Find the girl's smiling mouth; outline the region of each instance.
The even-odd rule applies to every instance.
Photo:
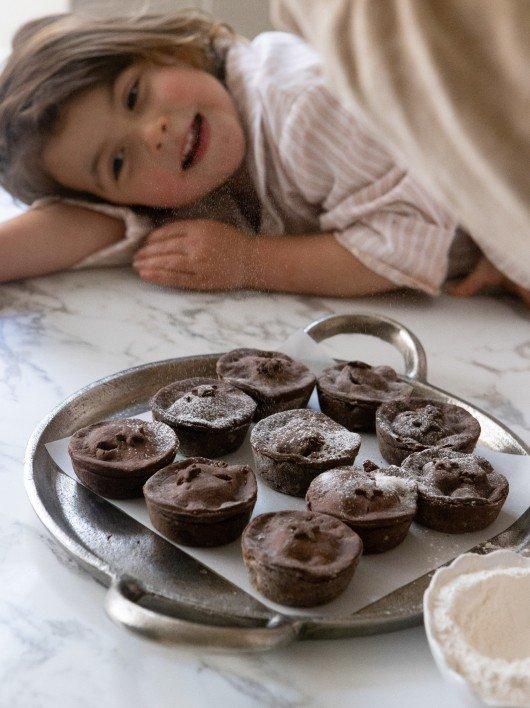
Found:
[[[198,113],[194,118],[186,136],[182,152],[181,169],[185,171],[197,163],[206,150],[208,143],[209,132],[207,123],[204,117]]]

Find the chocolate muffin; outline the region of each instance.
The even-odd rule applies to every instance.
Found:
[[[410,455],[402,465],[402,471],[417,480],[418,488],[418,507],[416,521],[423,526],[447,533],[461,533],[482,530],[496,519],[508,495],[509,485],[504,475],[494,471],[492,465],[482,457],[442,448],[433,448]]]
[[[358,467],[345,467],[327,471],[315,478],[309,487],[306,497],[308,508],[313,511],[331,515],[345,523],[362,538],[364,553],[380,553],[395,547],[402,542],[407,534],[416,513],[416,502],[417,494],[415,481],[396,475],[397,467],[379,468],[370,461],[364,461],[362,470]]]
[[[317,378],[303,364],[280,352],[251,349],[235,349],[223,355],[218,359],[216,367],[219,378],[236,386],[250,395],[258,403],[254,420],[259,420],[274,413],[291,409],[306,407]]]
[[[202,547],[220,546],[231,542],[240,536],[250,517],[257,498],[256,479],[250,467],[242,465],[231,465],[223,461],[215,461],[200,457],[194,457],[171,464],[153,475],[144,486],[144,494],[150,518],[156,529],[172,540],[183,545]]]
[[[254,518],[243,533],[242,542],[243,557],[252,585],[265,596],[274,602],[295,607],[310,607],[328,602],[343,592],[350,580],[362,553],[362,543],[358,535],[342,522],[330,516],[304,511],[280,511],[280,512],[263,514]]]
[[[278,491],[294,496],[304,496],[312,480],[326,469],[353,464],[360,447],[361,439],[359,435],[349,431],[322,413],[307,409],[301,409],[281,412],[259,421],[252,431],[250,440],[258,473],[269,486]]]
[[[352,361],[331,366],[325,369],[317,379],[317,388],[321,411],[350,430],[371,432],[375,429],[375,412],[382,403],[399,400],[405,401],[411,397],[414,389],[411,385],[399,379],[394,369],[388,366],[373,367],[360,361]]]
[[[115,499],[135,498],[142,495],[142,486],[150,476],[173,460],[178,449],[179,443],[175,432],[164,423],[156,422],[147,422],[140,419],[128,418],[101,422],[80,429],[70,439],[68,449],[76,475],[89,488],[102,496]]]
[[[411,399],[407,401],[389,402],[381,405],[376,412],[376,430],[381,453],[388,462],[398,465],[409,455],[434,446],[447,448],[465,452],[472,452],[480,435],[481,430],[479,422],[463,408],[459,406],[426,399]]]
[[[181,452],[188,456],[199,455],[206,457],[217,457],[234,451],[241,446],[254,415],[256,404],[247,394],[231,385],[216,379],[197,377],[175,382],[159,390],[150,400],[153,419],[162,421],[175,430],[179,438]]]

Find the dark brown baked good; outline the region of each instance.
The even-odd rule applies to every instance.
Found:
[[[200,455],[206,457],[218,457],[238,449],[242,444],[255,412],[256,404],[247,394],[227,383],[212,378],[196,377],[175,382],[161,389],[151,398],[150,402],[153,418],[164,422],[175,430],[179,438],[181,452],[189,456]]]
[[[317,379],[317,389],[321,411],[350,430],[371,432],[375,429],[375,412],[382,403],[399,400],[408,400],[413,392],[413,386],[399,379],[394,369],[388,366],[373,367],[361,361],[336,364],[325,369]]]
[[[424,526],[447,533],[461,533],[481,530],[493,522],[497,517],[508,495],[509,485],[504,475],[494,471],[492,465],[484,458],[471,454],[440,448],[433,448],[410,455],[403,463],[401,470],[418,481],[418,507],[416,521]]]
[[[285,410],[306,407],[315,384],[316,378],[305,365],[280,352],[242,348],[233,350],[223,355],[218,359],[216,367],[219,378],[236,386],[250,395],[257,403],[255,421],[272,414]]]
[[[297,607],[308,607],[323,604],[333,599],[343,592],[350,580],[362,553],[362,543],[357,534],[340,521],[326,515],[302,511],[280,511],[281,512],[263,514],[254,518],[243,533],[242,542],[243,557],[252,585],[270,600],[282,604]]]
[[[362,469],[358,467],[346,467],[329,470],[315,478],[309,487],[306,497],[308,508],[313,511],[331,515],[343,521],[362,538],[364,553],[377,553],[386,551],[400,544],[407,534],[416,513],[416,482],[394,473],[399,469],[395,467],[379,468],[369,461],[365,461]]]
[[[480,435],[480,424],[473,416],[460,406],[424,399],[411,399],[407,401],[399,401],[382,404],[376,412],[376,430],[381,453],[388,462],[398,465],[410,454],[435,446],[467,452],[472,452]]]
[[[256,465],[256,470],[267,484],[278,491],[294,496],[304,496],[312,480],[322,472],[330,468],[353,464],[361,443],[360,435],[349,431],[323,414],[309,409],[297,409],[275,414],[258,422],[252,431],[250,440]]]
[[[150,518],[156,529],[175,542],[190,546],[205,547],[220,546],[231,542],[240,536],[249,519],[256,501],[257,487],[255,476],[250,467],[242,465],[231,465],[224,461],[195,457],[174,463],[154,474],[144,486],[144,494]]]
[[[80,429],[70,439],[68,449],[76,475],[89,488],[102,496],[115,499],[134,498],[142,495],[142,486],[150,476],[173,460],[180,444],[174,431],[163,423],[157,422],[149,422],[139,419],[127,418],[100,422]]]

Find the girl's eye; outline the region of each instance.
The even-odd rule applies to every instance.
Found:
[[[135,107],[138,99],[139,85],[139,80],[137,79],[132,86],[129,91],[127,95],[126,103],[128,110],[133,110]]]
[[[121,172],[123,165],[124,160],[123,155],[120,153],[114,157],[112,163],[112,173],[115,181],[117,181]]]

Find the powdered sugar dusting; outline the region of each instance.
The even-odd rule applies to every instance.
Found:
[[[359,447],[361,439],[359,435],[350,431],[336,423],[322,413],[306,409],[296,409],[275,414],[258,422],[253,429],[251,437],[251,445],[283,454],[299,455],[315,461],[353,450]]]
[[[417,492],[417,486],[414,480],[388,474],[384,469],[368,473],[358,467],[350,466],[329,470],[319,475],[311,485],[311,493],[320,498],[336,493],[343,499],[354,496],[364,480],[373,484],[373,488],[378,489],[390,497],[398,498],[399,502],[394,508],[412,509],[416,508]]]
[[[417,485],[413,480],[388,474],[383,470],[373,472],[377,488],[385,492],[395,493],[399,496],[400,502],[403,507],[415,507],[417,496]]]
[[[193,424],[207,424],[212,427],[225,427],[231,422],[240,421],[244,416],[245,411],[242,407],[241,393],[234,391],[222,391],[211,397],[201,397],[191,394],[182,396],[167,408],[167,413],[178,421]]]
[[[413,389],[411,385],[398,379],[395,370],[388,366],[381,366],[373,367],[363,362],[353,361],[345,364],[337,364],[325,369],[319,378],[319,383],[322,388],[327,390],[331,395],[350,400],[363,400],[373,402],[381,402],[399,399],[406,399],[411,396]]]
[[[494,471],[490,463],[482,457],[472,454],[455,451],[443,448],[432,448],[424,451],[412,454],[403,464],[402,470],[416,478],[421,493],[431,496],[454,498],[465,500],[487,500],[497,493],[499,489],[507,483],[504,476]]]
[[[145,460],[167,453],[177,445],[177,439],[173,430],[165,424],[157,421],[149,422],[136,418],[125,418],[99,422],[82,428],[73,435],[70,443],[71,453],[94,458],[101,463],[119,464]]]

